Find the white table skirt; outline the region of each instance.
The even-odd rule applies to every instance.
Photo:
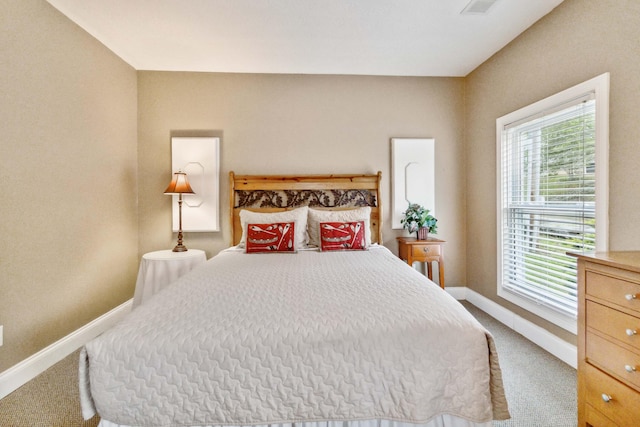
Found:
[[[193,249],[183,252],[174,252],[170,250],[164,250],[147,253],[143,255],[139,269],[135,290],[133,304],[133,308],[141,304],[167,285],[191,270],[198,265],[206,261],[206,255],[203,250]]]

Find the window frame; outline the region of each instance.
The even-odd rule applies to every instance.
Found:
[[[596,224],[596,238],[595,247],[598,252],[608,250],[609,242],[608,232],[609,226],[608,212],[609,188],[609,95],[610,76],[608,72],[501,117],[496,120],[496,173],[497,199],[496,203],[497,213],[497,295],[535,314],[572,333],[577,334],[577,321],[576,317],[562,313],[503,287],[503,226],[505,219],[503,213],[502,175],[503,171],[502,156],[505,130],[510,124],[528,119],[561,105],[571,102],[592,92],[596,103],[595,118],[595,159],[596,164],[595,179],[595,186],[596,204],[595,208]]]

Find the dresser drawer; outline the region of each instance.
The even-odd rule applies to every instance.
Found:
[[[640,351],[640,319],[602,305],[591,301],[586,301],[586,327],[594,329],[607,335]],[[632,331],[638,331],[634,335]]]
[[[612,421],[607,418],[602,414],[596,410],[590,405],[585,405],[585,419],[587,423],[591,426],[596,427],[619,427]]]
[[[640,312],[640,284],[633,282],[601,274],[591,271],[586,271],[586,294],[592,296],[605,300],[626,308]],[[637,295],[635,299],[629,297]]]
[[[412,253],[412,257],[415,259],[436,257],[440,257],[441,249],[439,245],[430,245],[426,244],[422,245],[418,244],[414,244],[411,249]]]
[[[611,420],[620,426],[640,426],[640,395],[630,388],[590,365],[586,364],[584,373],[585,377],[586,389],[585,403],[591,406],[607,418]],[[606,403],[602,396],[610,396],[610,401]]]
[[[627,384],[632,385],[640,389],[640,372],[636,371],[640,368],[640,355],[622,348],[611,342],[593,333],[587,332],[586,347],[586,357],[589,362],[597,365],[604,370],[624,380]]]

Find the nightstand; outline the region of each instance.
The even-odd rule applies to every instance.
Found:
[[[432,262],[438,262],[439,280],[440,286],[443,290],[445,286],[444,277],[444,267],[443,246],[445,241],[430,237],[426,240],[419,240],[409,237],[397,237],[399,249],[399,256],[402,260],[406,260],[409,266],[412,266],[414,262],[422,262],[426,263],[428,276],[433,281],[432,268]]]
[[[174,252],[171,250],[164,250],[147,253],[143,255],[139,269],[135,290],[133,304],[134,308],[150,298],[154,294],[198,265],[206,261],[206,255],[203,250],[193,249],[183,252]]]

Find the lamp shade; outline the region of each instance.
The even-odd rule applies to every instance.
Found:
[[[173,194],[195,194],[190,185],[187,178],[186,173],[179,171],[174,173],[171,182],[167,188],[164,192],[164,194],[172,195]]]

